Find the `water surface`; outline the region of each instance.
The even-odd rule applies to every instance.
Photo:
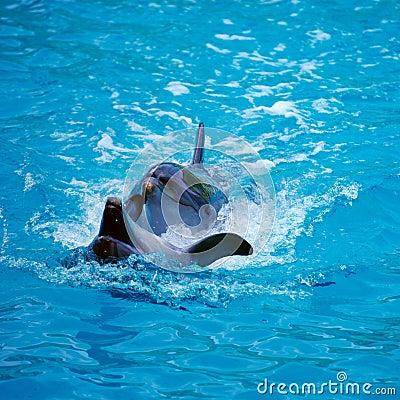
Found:
[[[0,387],[4,399],[84,399],[210,398],[214,399],[297,398],[292,394],[258,394],[257,385],[263,382],[336,382],[339,371],[347,373],[347,382],[371,383],[373,388],[396,388],[399,394],[399,260],[400,244],[399,97],[400,9],[397,1],[233,1],[230,6],[214,1],[147,2],[119,1],[6,1],[1,1],[0,58],[1,197],[0,202]],[[99,265],[74,249],[87,246],[97,232],[106,196],[122,194],[124,177],[136,156],[147,144],[176,130],[194,127],[200,121],[243,137],[257,150],[269,169],[276,190],[276,218],[269,241],[257,258],[230,264],[227,268],[195,275],[182,275],[158,269],[134,258],[117,266]],[[327,391],[317,398],[333,398]]]

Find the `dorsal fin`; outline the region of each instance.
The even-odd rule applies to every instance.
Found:
[[[204,155],[203,154],[205,140],[204,125],[202,122],[199,125],[197,133],[196,143],[196,147],[194,152],[192,164],[202,164],[203,162]]]

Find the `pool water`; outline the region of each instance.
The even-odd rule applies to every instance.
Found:
[[[396,0],[332,1],[234,1],[229,4],[215,1],[119,1],[3,0],[0,5],[0,126],[1,130],[0,265],[0,397],[6,399],[199,399],[291,399],[306,396],[295,389],[306,383],[316,384],[315,398],[358,398],[399,396],[400,360],[400,205],[400,37],[399,33],[400,5]],[[142,148],[175,130],[195,127],[200,121],[244,138],[261,154],[275,185],[276,217],[267,245],[255,258],[243,259],[218,270],[186,275],[160,269],[135,256],[114,266],[86,259],[85,248],[97,233],[106,196],[122,194],[125,175]],[[346,383],[369,384],[371,389],[350,395],[344,389]]]

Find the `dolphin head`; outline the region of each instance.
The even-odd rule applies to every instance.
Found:
[[[159,236],[167,231],[168,226],[182,223],[189,227],[198,227],[202,223],[204,215],[211,215],[216,217],[216,214],[227,200],[226,196],[217,188],[203,178],[198,176],[197,171],[193,171],[189,168],[172,163],[162,163],[150,169],[136,189],[139,193],[143,204],[142,218],[138,221],[142,226]],[[209,217],[208,225],[212,222]]]
[[[130,239],[124,223],[121,200],[115,197],[109,197],[106,202],[100,227],[99,234],[94,239],[90,246],[89,246],[98,257],[102,259],[126,257],[133,253],[137,253],[137,251]]]

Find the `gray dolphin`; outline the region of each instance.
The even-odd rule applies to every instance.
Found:
[[[100,259],[125,257],[134,254],[162,253],[170,259],[179,261],[184,266],[195,264],[202,266],[206,266],[223,257],[235,255],[250,255],[253,251],[252,246],[239,235],[232,233],[217,233],[202,239],[192,245],[180,248],[162,239],[161,235],[166,232],[169,226],[182,222],[189,227],[200,230],[208,227],[215,221],[216,215],[228,200],[223,192],[207,181],[207,173],[202,167],[204,156],[204,124],[200,123],[198,129],[195,148],[191,168],[184,167],[175,163],[162,163],[152,167],[144,177],[135,185],[123,206],[120,199],[113,197],[108,198],[104,210],[99,233],[89,246]]]

